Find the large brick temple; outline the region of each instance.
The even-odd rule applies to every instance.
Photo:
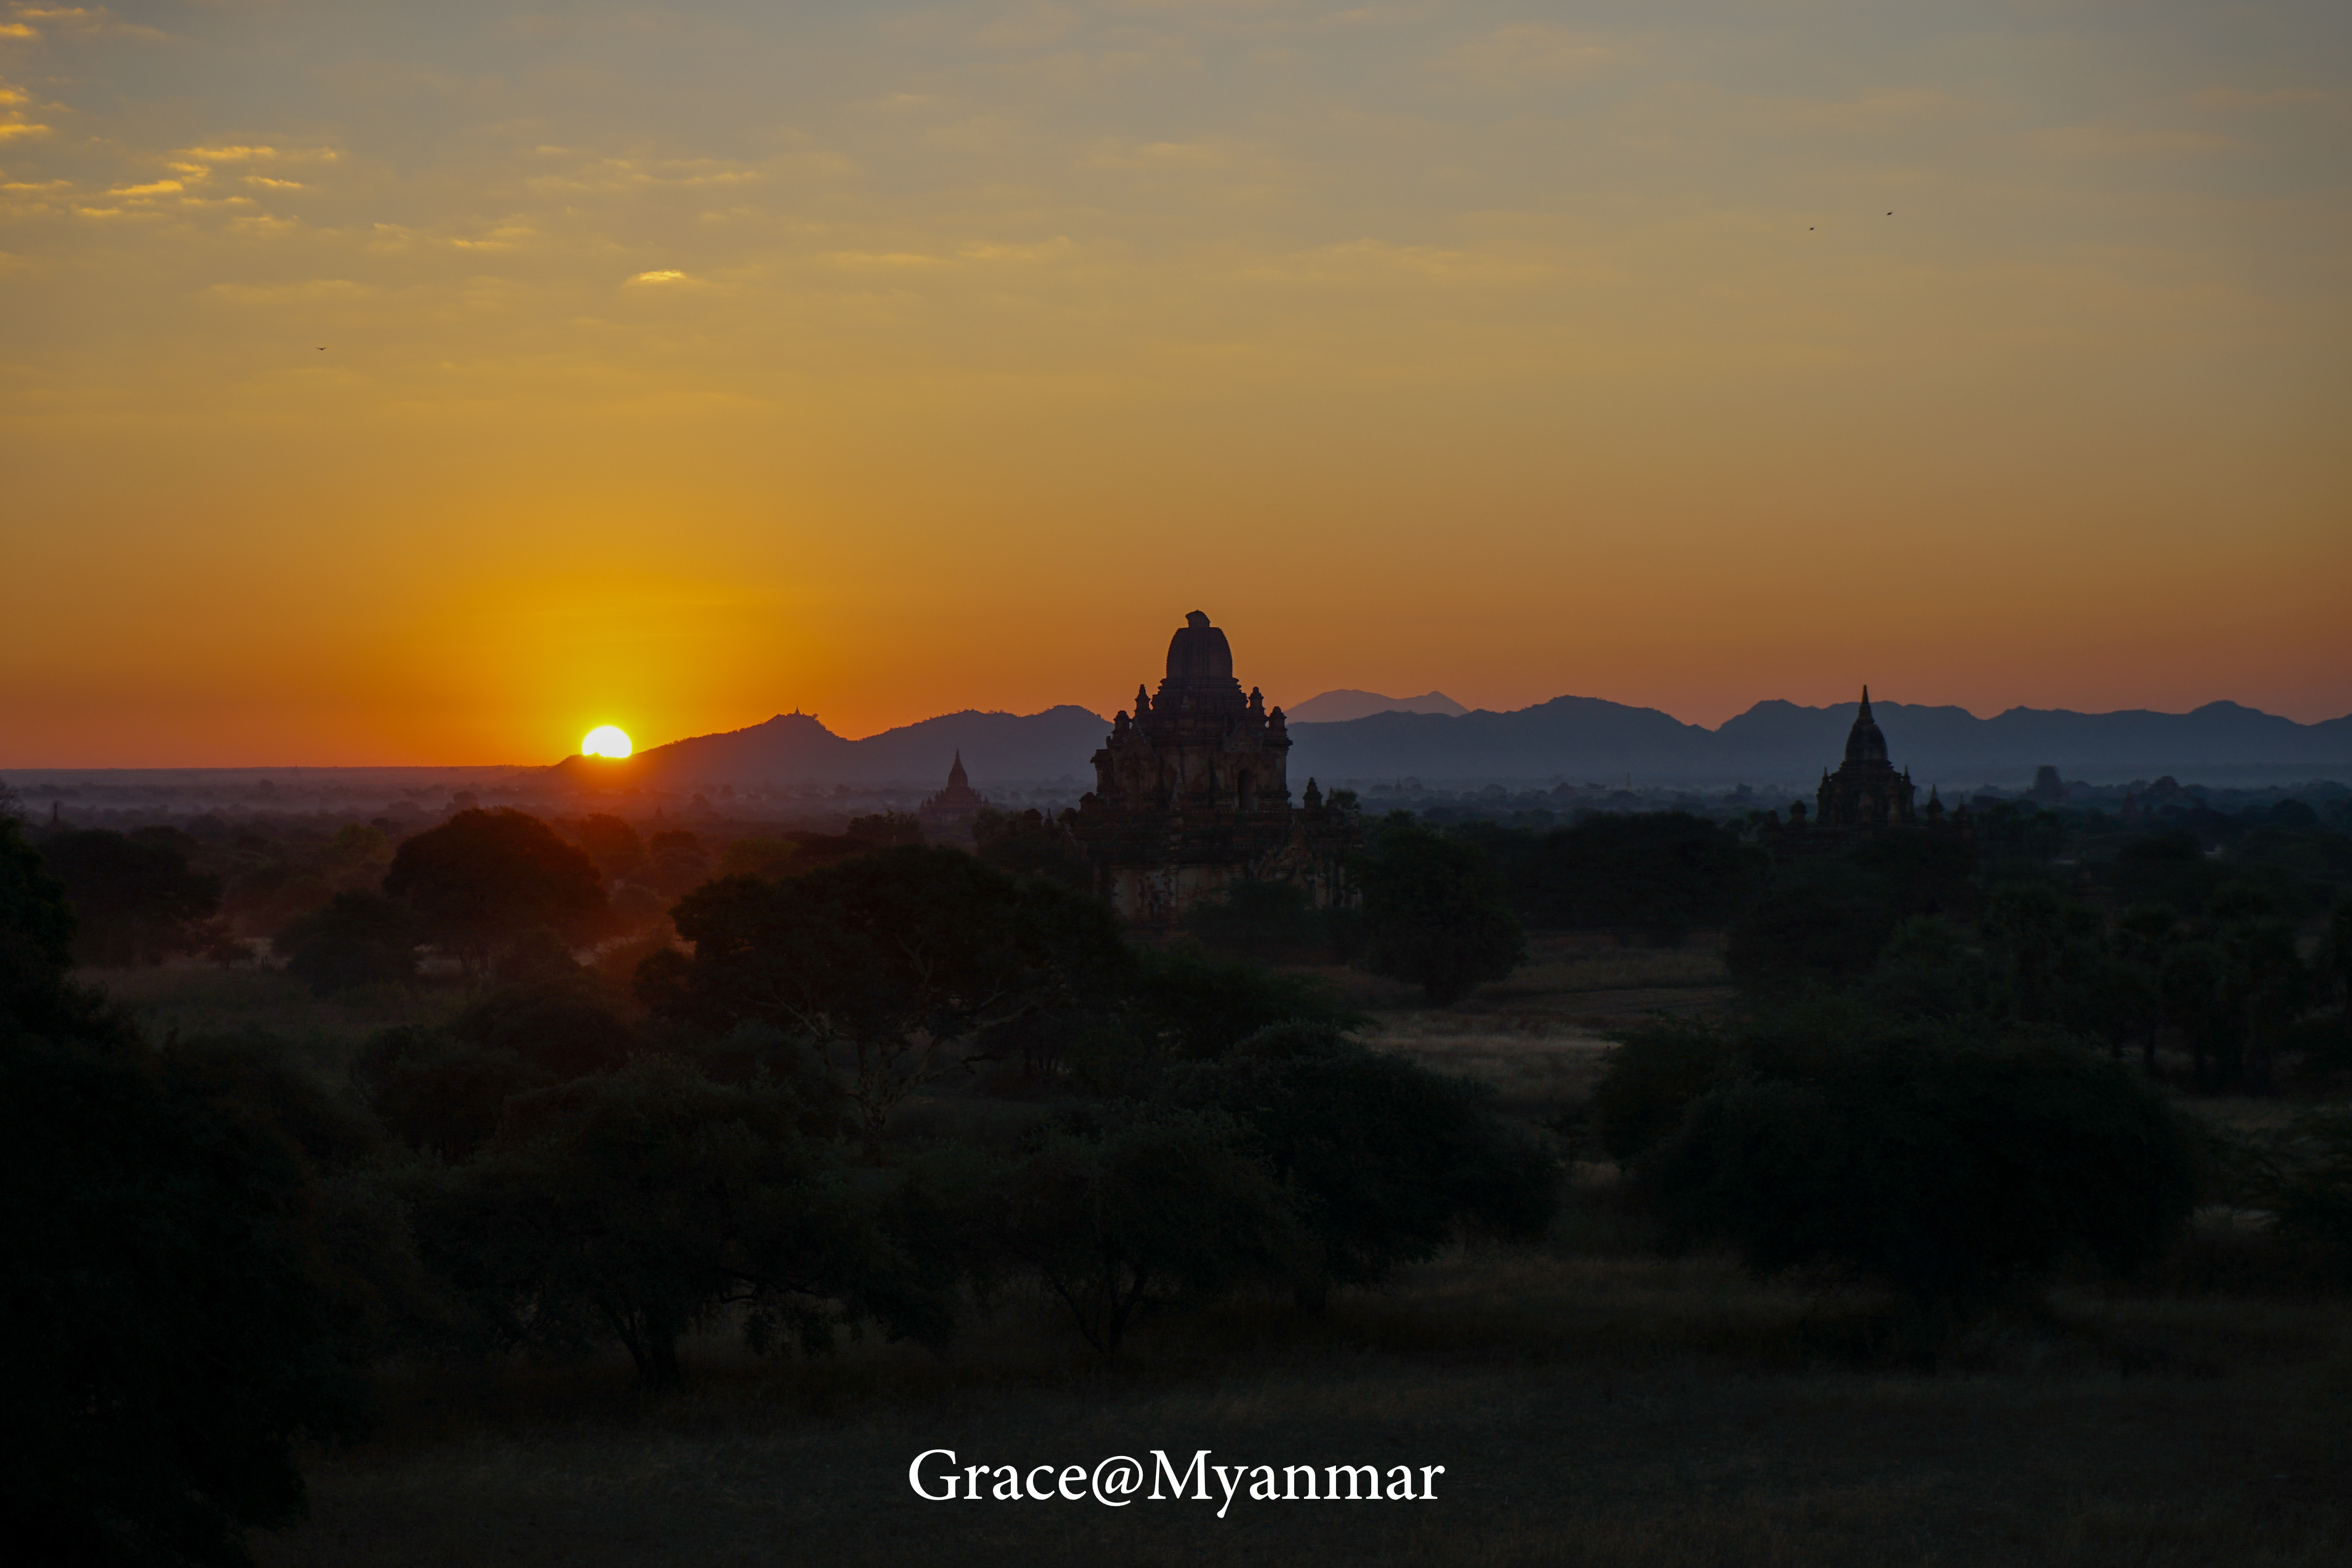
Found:
[[[1155,694],[1139,686],[1133,711],[1119,711],[1103,748],[1093,755],[1097,787],[1082,798],[1071,828],[1095,867],[1097,891],[1123,919],[1146,927],[1172,927],[1190,907],[1246,879],[1283,881],[1305,889],[1317,908],[1350,900],[1345,864],[1360,840],[1353,809],[1327,804],[1311,778],[1297,808],[1292,804],[1286,771],[1290,740],[1281,709],[1267,710],[1260,691],[1241,689],[1226,635],[1196,610],[1171,639],[1165,675]]]

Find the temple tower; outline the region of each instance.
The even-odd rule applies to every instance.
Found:
[[[988,805],[987,799],[971,788],[958,750],[954,756],[945,789],[922,802],[917,815],[927,841],[970,843],[973,821]]]
[[[1914,824],[1914,787],[1906,771],[1898,773],[1889,760],[1885,738],[1875,722],[1866,686],[1846,742],[1843,760],[1833,775],[1826,772],[1817,793],[1817,825],[1822,827],[1876,829]]]
[[[1286,773],[1289,738],[1281,709],[1267,710],[1258,689],[1242,691],[1226,635],[1195,610],[1171,637],[1163,678],[1155,693],[1139,685],[1132,711],[1120,710],[1102,749],[1093,755],[1097,786],[1081,800],[1073,829],[1096,867],[1097,890],[1125,919],[1147,926],[1171,926],[1191,905],[1245,879],[1285,880],[1304,886],[1319,907],[1348,899],[1343,865],[1357,838],[1353,812],[1325,805],[1311,784],[1306,807],[1294,809]]]

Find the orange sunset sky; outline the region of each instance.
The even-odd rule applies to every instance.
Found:
[[[2352,711],[2352,11],[2337,4],[552,4],[163,0],[108,7],[0,5],[0,767],[550,762],[604,721],[647,745],[804,709],[850,736],[961,708],[1120,707],[1194,607],[1230,630],[1243,679],[1284,703],[1342,685],[1505,709],[1576,692],[1716,723],[1762,698],[1918,702],[2179,710],[2226,697],[2308,721]]]

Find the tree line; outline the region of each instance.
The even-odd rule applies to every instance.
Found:
[[[1482,1089],[1362,1047],[1348,1016],[1310,987],[1245,963],[1129,944],[1104,906],[1046,877],[1014,877],[954,850],[886,842],[791,874],[714,876],[675,906],[690,952],[667,947],[639,962],[627,989],[572,958],[567,942],[598,929],[599,875],[584,850],[520,814],[472,812],[404,843],[374,894],[346,890],[296,923],[289,963],[348,973],[396,964],[422,939],[451,951],[475,976],[471,999],[444,1024],[379,1030],[335,1082],[294,1043],[253,1031],[152,1037],[73,978],[75,908],[15,820],[0,820],[0,1041],[9,1156],[7,1313],[28,1363],[7,1393],[12,1430],[41,1436],[1,1482],[21,1538],[56,1560],[242,1562],[241,1531],[292,1519],[302,1502],[296,1442],[349,1435],[365,1421],[365,1370],[387,1357],[624,1349],[648,1386],[677,1385],[686,1335],[723,1324],[759,1352],[821,1355],[846,1332],[940,1344],[1018,1280],[1058,1301],[1076,1334],[1108,1357],[1150,1314],[1245,1290],[1283,1293],[1306,1312],[1433,1253],[1465,1227],[1533,1236],[1553,1205],[1554,1162],[1540,1139],[1497,1118]],[[961,1090],[987,1070],[1021,1079],[1020,1115],[992,1119]]]

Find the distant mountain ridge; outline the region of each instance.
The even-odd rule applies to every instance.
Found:
[[[1393,698],[1369,691],[1345,689],[1328,691],[1286,708],[1286,717],[1292,722],[1342,722],[1391,710],[1416,713],[1436,713],[1457,716],[1470,711],[1463,705],[1435,690],[1413,698]]]
[[[1543,780],[1647,783],[1805,780],[1839,763],[1853,707],[1809,708],[1780,700],[1762,701],[1712,731],[1653,710],[1570,695],[1515,711],[1378,712],[1345,721],[1293,722],[1289,773],[1296,791],[1308,779]],[[2124,778],[2261,765],[2312,767],[2352,778],[2352,716],[2308,725],[2223,700],[2181,714],[2133,710],[2097,714],[2017,708],[1982,720],[1959,708],[1873,702],[1895,762],[1923,785],[2024,782],[2041,763],[2056,764],[2067,777]],[[674,742],[616,763],[570,758],[556,770],[586,779],[665,789],[721,784],[918,784],[940,781],[959,752],[975,784],[1091,780],[1090,762],[1110,723],[1085,708],[1065,704],[1031,715],[963,710],[854,741],[831,732],[813,715],[792,712],[743,730]]]
[[[1346,724],[1297,726],[1290,771],[1329,778],[1418,777],[1423,780],[1559,777],[1603,783],[1631,774],[1646,782],[1802,779],[1838,764],[1855,709],[1850,705],[1811,709],[1780,700],[1762,701],[1711,731],[1661,712],[1590,699],[1563,698],[1508,713],[1476,711],[1455,718],[1388,713]],[[1894,761],[1919,782],[1972,785],[2028,777],[2042,763],[2055,764],[2066,777],[2146,775],[2260,765],[2301,765],[2352,771],[2352,716],[2307,725],[2223,700],[2179,715],[2140,710],[2099,714],[2016,708],[1983,720],[1960,708],[1874,700],[1874,710]]]
[[[658,788],[709,784],[916,783],[934,781],[942,785],[957,754],[976,781],[1050,781],[1065,776],[1091,782],[1090,758],[1109,728],[1108,721],[1081,707],[1063,704],[1029,716],[965,710],[853,741],[830,731],[815,716],[794,711],[742,730],[691,738],[648,749],[617,763],[573,757],[556,766],[580,779]]]

